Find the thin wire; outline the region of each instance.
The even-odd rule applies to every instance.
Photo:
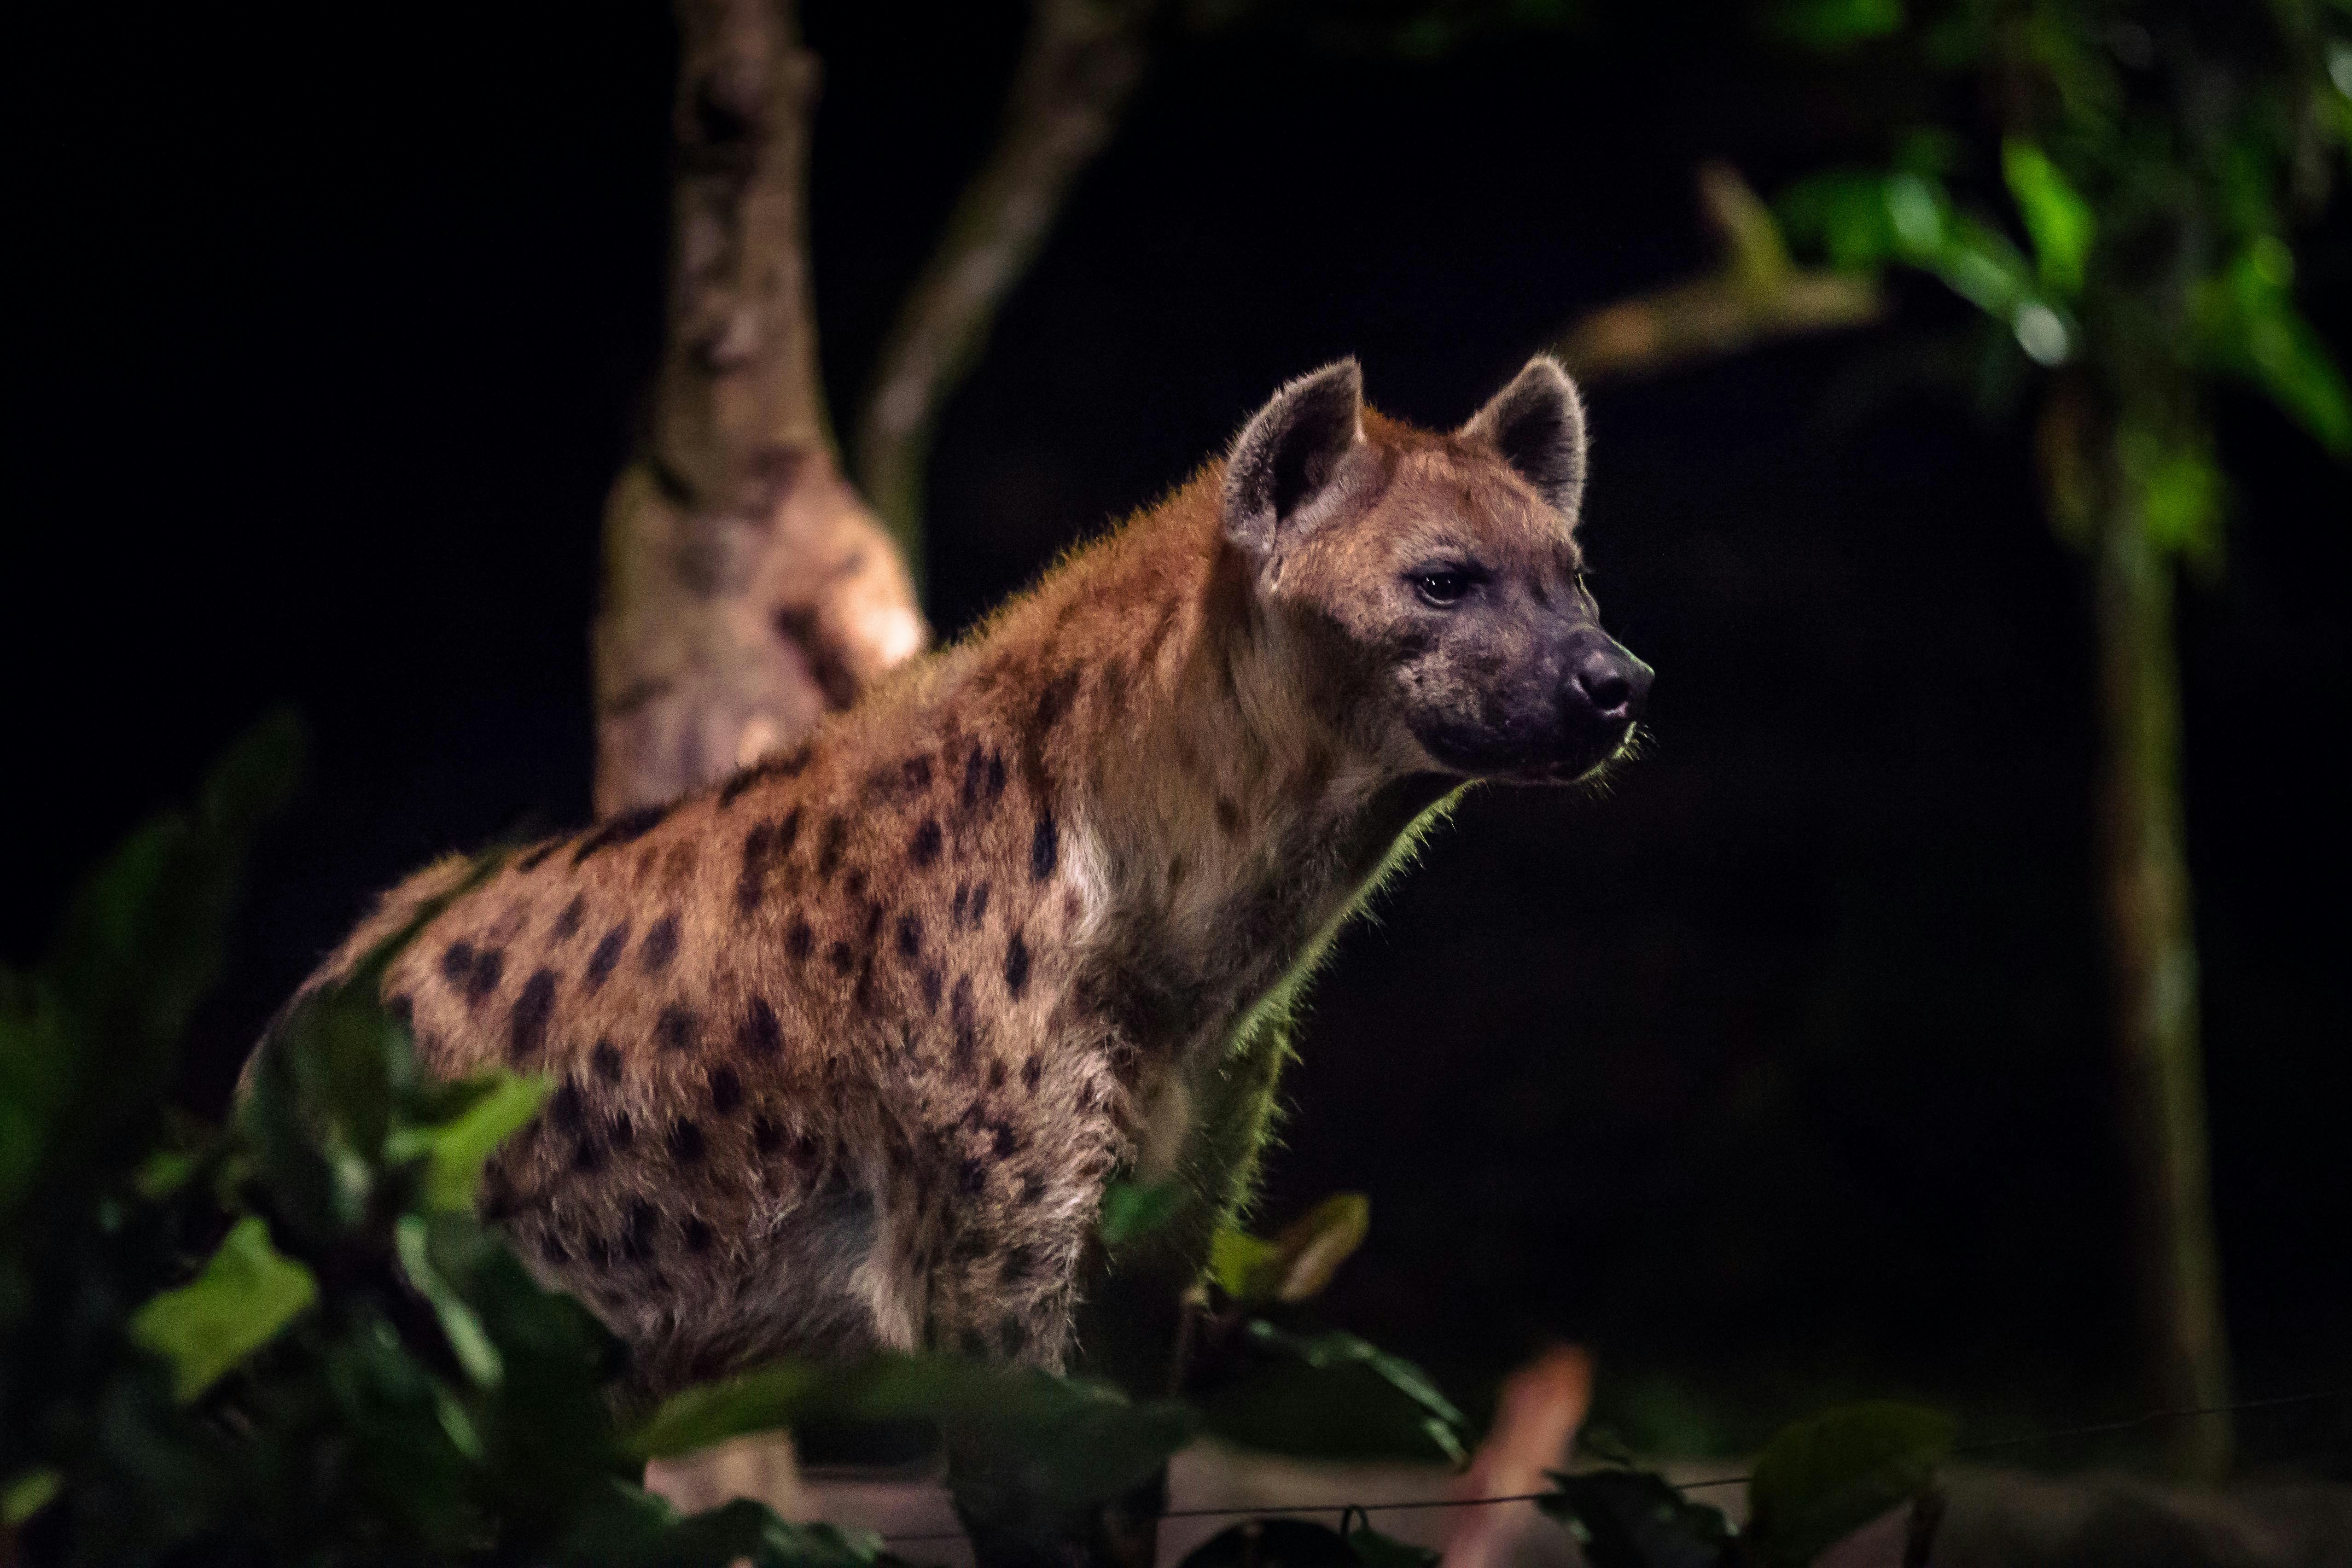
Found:
[[[1327,1502],[1230,1508],[1196,1508],[1160,1510],[1154,1517],[1160,1520],[1228,1517],[1239,1519],[1281,1515],[1335,1513],[1340,1517],[1342,1534],[1353,1516],[1364,1515],[1367,1529],[1370,1513],[1445,1508],[1465,1508],[1544,1500],[1559,1494],[1548,1491],[1473,1498],[1444,1498],[1381,1502]],[[2166,1420],[2198,1418],[2352,1397],[2352,1386],[2344,1388],[2241,1402],[2221,1406],[2155,1411],[2122,1420],[2062,1428],[1958,1446],[1954,1453],[1975,1453],[2070,1437],[2123,1431]],[[965,1539],[965,1531],[961,1531],[890,1534],[882,1538],[887,1543],[920,1543]],[[1747,1484],[1753,1476],[1743,1474],[1674,1484],[1684,1492]]]

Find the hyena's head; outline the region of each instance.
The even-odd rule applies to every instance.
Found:
[[[1601,629],[1575,535],[1587,461],[1583,413],[1574,386],[1555,361],[1538,356],[1468,422],[1449,435],[1419,431],[1365,408],[1358,363],[1346,359],[1284,386],[1250,421],[1230,452],[1223,489],[1224,534],[1250,567],[1256,601],[1276,624],[1289,628],[1322,700],[1346,710],[1331,716],[1400,764],[1471,777],[1562,783],[1589,774],[1628,745],[1651,684],[1652,670]]]

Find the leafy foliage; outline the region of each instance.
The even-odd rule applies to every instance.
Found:
[[[2063,376],[2043,430],[2056,523],[2072,538],[2085,539],[2091,511],[2122,508],[2166,551],[2210,555],[2225,498],[2202,398],[2204,383],[2223,376],[2254,387],[2336,456],[2352,458],[2352,391],[2294,299],[2294,230],[2320,209],[2352,143],[2352,13],[2340,5],[2285,4],[2214,11],[2164,0],[2023,0],[2014,5],[1795,0],[1771,14],[1780,35],[1829,52],[1876,38],[1928,76],[1980,83],[1981,118],[2001,128],[1998,147],[1973,157],[1968,139],[1938,125],[1913,129],[1887,169],[1832,171],[1799,183],[1781,200],[1790,233],[1853,270],[1908,267],[1932,275],[2000,324],[2026,359]]]
[[[1748,1480],[1748,1525],[1745,1533],[1734,1531],[1721,1510],[1692,1500],[1664,1478],[1622,1466],[1554,1479],[1555,1490],[1538,1505],[1568,1525],[1593,1568],[1802,1568],[1837,1541],[1894,1509],[1931,1497],[1936,1468],[1951,1451],[1953,1425],[1939,1413],[1885,1401],[1838,1407],[1791,1425],[1771,1438]]]

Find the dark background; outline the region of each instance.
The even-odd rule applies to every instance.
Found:
[[[1588,536],[1612,629],[1659,668],[1652,749],[1598,802],[1495,791],[1472,800],[1321,980],[1265,1212],[1278,1220],[1336,1187],[1371,1194],[1375,1231],[1330,1300],[1340,1321],[1429,1363],[1470,1395],[1549,1335],[1599,1346],[1606,1414],[1638,1442],[1721,1448],[1841,1394],[1916,1394],[1962,1408],[1977,1435],[2137,1410],[2090,852],[2091,717],[2084,574],[2040,522],[2022,425],[1922,370],[1976,330],[1934,289],[1905,287],[1902,330],[1798,344],[1652,382],[1600,386]],[[587,644],[601,510],[657,348],[672,42],[662,6],[437,6],[15,21],[17,249],[34,270],[10,304],[19,396],[4,606],[12,714],[6,952],[35,951],[75,873],[267,705],[290,700],[312,725],[315,763],[300,811],[265,847],[230,987],[204,1017],[187,1093],[215,1108],[259,1023],[380,887],[436,852],[587,815]],[[1282,379],[1350,351],[1391,413],[1454,424],[1578,312],[1706,265],[1691,169],[1726,154],[1768,192],[1831,160],[1877,156],[1885,106],[1824,68],[1770,55],[1736,12],[1624,6],[1564,30],[1477,30],[1428,59],[1349,46],[1280,21],[1177,43],[1075,198],[946,422],[932,474],[933,615],[950,632],[1034,575],[1056,550],[1177,482]],[[2236,500],[2224,573],[2184,595],[2189,791],[2221,1242],[2242,1391],[2257,1397],[2352,1381],[2352,1172],[2344,1136],[2346,826],[2336,732],[2352,709],[2352,482],[2249,399],[2221,408]],[[845,426],[890,314],[992,128],[1019,37],[1019,9],[811,4],[829,77],[816,133],[813,241],[827,378]],[[2352,243],[2341,204],[2307,258],[2304,298],[2345,355]],[[2310,1452],[2286,1418],[2247,1418],[2257,1461]]]

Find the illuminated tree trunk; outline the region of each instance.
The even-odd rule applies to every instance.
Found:
[[[927,637],[905,563],[840,471],[819,382],[804,231],[809,125],[818,82],[817,61],[801,46],[793,0],[678,0],[681,64],[674,116],[677,163],[666,336],[646,434],[607,502],[604,597],[593,632],[598,748],[594,801],[600,815],[665,801],[797,741],[826,710],[846,706],[867,682],[921,647]]]
[[[2229,1403],[2231,1381],[2211,1204],[2200,1021],[2199,985],[2180,777],[2181,713],[2174,601],[2175,563],[2150,536],[2137,494],[2111,432],[2104,437],[2105,479],[2095,545],[2095,613],[2097,635],[2102,764],[2098,816],[2124,1136],[2133,1190],[2134,1249],[2155,1394],[2168,1410],[2211,1409]],[[2228,1468],[2232,1445],[2230,1420],[2218,1415],[2174,1420],[2165,1426],[2168,1466],[2182,1479],[2215,1479]]]

